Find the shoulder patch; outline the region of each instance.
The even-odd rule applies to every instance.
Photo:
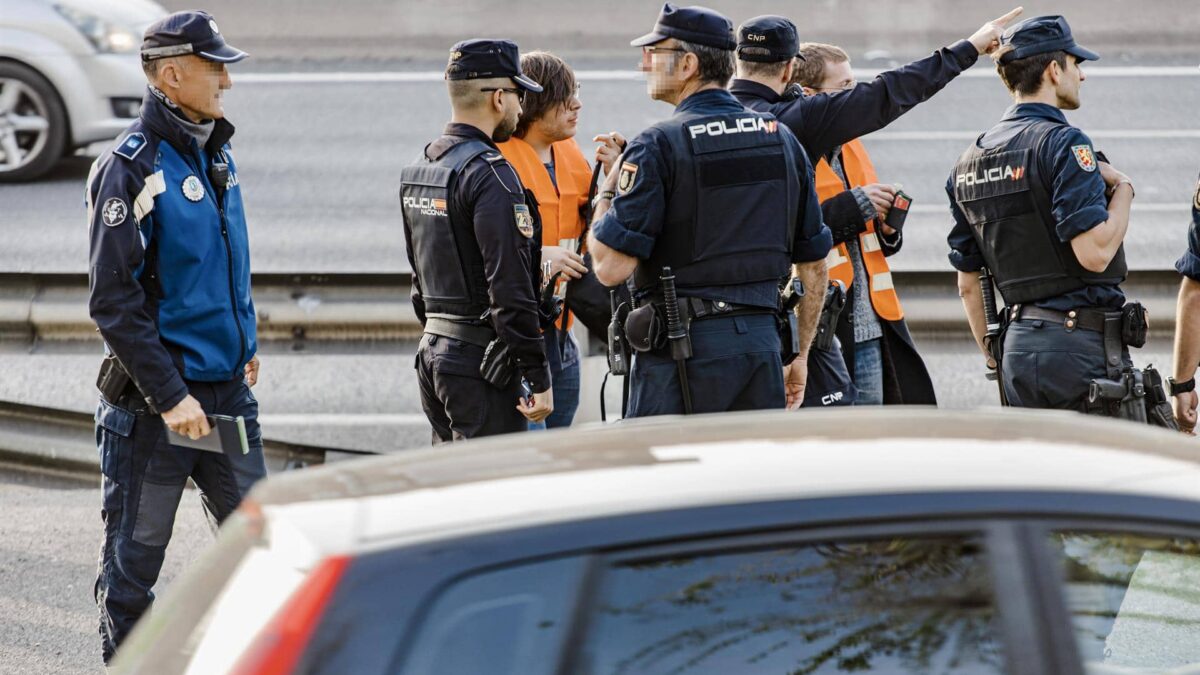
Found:
[[[106,226],[111,227],[115,227],[125,222],[128,215],[128,208],[125,202],[121,198],[113,197],[106,200],[102,208],[102,219]]]
[[[527,239],[532,238],[534,234],[534,219],[527,204],[514,204],[513,207],[515,221],[518,231]]]
[[[620,172],[617,183],[618,193],[623,195],[629,192],[634,185],[639,167],[637,164],[630,162],[623,162],[620,168]]]
[[[1077,145],[1071,147],[1071,151],[1080,168],[1087,172],[1094,172],[1097,166],[1092,148],[1088,145]]]
[[[117,148],[114,149],[114,154],[121,156],[129,160],[133,160],[147,144],[144,134],[136,132],[128,135]]]

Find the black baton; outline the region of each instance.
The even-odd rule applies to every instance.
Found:
[[[1002,346],[1000,342],[1001,327],[996,305],[993,278],[988,267],[983,267],[980,273],[980,283],[986,327],[985,335],[988,340],[988,350],[991,357],[996,364],[996,370],[987,374],[987,378],[996,380],[998,387],[1001,406],[1009,406],[1004,388],[1002,375]]]
[[[692,349],[688,332],[680,317],[674,276],[670,267],[663,267],[660,279],[662,284],[667,322],[667,333],[672,359],[676,362],[679,381],[681,389],[685,414],[692,414],[693,410],[686,366],[686,360],[692,357]]]

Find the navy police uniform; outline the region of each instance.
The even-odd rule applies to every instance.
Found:
[[[544,348],[538,304],[541,231],[538,211],[511,165],[504,159],[493,140],[476,127],[452,122],[402,174],[401,199],[408,258],[413,270],[412,301],[424,331],[415,360],[423,409],[431,423],[434,443],[524,430],[527,422],[517,409],[523,378],[533,393],[545,392],[552,384]],[[507,40],[467,40],[453,46],[446,76],[450,80],[510,77],[522,88],[536,92],[542,87],[520,73],[518,47]],[[479,372],[486,348],[497,336],[515,360],[517,374],[502,388],[485,381]]]
[[[257,351],[255,313],[251,297],[247,230],[236,166],[228,145],[235,128],[224,118],[196,125],[161,92],[150,87],[138,118],[113,150],[98,158],[89,176],[86,196],[91,248],[89,309],[108,350],[132,379],[124,391],[101,398],[96,414],[96,437],[101,457],[105,535],[94,592],[101,614],[100,630],[106,662],[151,602],[179,500],[189,477],[201,488],[204,506],[217,524],[229,515],[255,482],[265,475],[257,403],[244,380],[244,367]],[[160,412],[172,409],[190,393],[207,413],[244,417],[250,449],[247,455],[224,455],[170,445]],[[210,61],[237,62],[247,55],[225,43],[210,15],[202,12],[179,12],[149,27],[141,50],[144,60],[192,53]]]
[[[1012,315],[1003,342],[1003,383],[1010,406],[1082,410],[1090,380],[1108,376],[1114,364],[1106,364],[1102,314],[1122,309],[1126,299],[1119,286],[1127,273],[1122,247],[1104,272],[1089,272],[1076,260],[1070,241],[1109,219],[1104,185],[1090,138],[1068,123],[1060,108],[1036,102],[1013,105],[996,126],[980,136],[961,156],[946,185],[955,224],[949,236],[950,263],[961,272],[977,272],[987,265]],[[1002,46],[1013,46],[1001,62],[1062,49],[1080,59],[1097,59],[1098,55],[1075,44],[1064,18],[1036,17],[1010,27],[1001,38]],[[1129,366],[1128,352],[1122,348],[1121,361]]]
[[[928,99],[978,60],[978,52],[969,41],[962,40],[927,57],[897,69],[884,72],[872,81],[860,83],[848,91],[805,96],[796,88],[790,88],[781,95],[768,86],[749,80],[735,78],[729,89],[737,99],[753,110],[772,113],[795,134],[811,158],[822,158],[844,143],[883,128],[912,108]],[[753,46],[739,45],[737,58],[748,61],[779,61],[775,50],[785,45],[798,44],[794,24],[784,17],[764,16],[755,19],[756,35],[763,38]],[[790,56],[796,55],[796,49],[790,48]]]
[[[789,275],[789,263],[822,260],[831,247],[831,234],[823,225],[813,185],[811,164],[794,136],[771,115],[749,111],[724,89],[703,89],[678,103],[674,116],[647,129],[630,141],[621,161],[617,192],[610,209],[592,226],[596,239],[617,251],[640,259],[633,280],[639,302],[662,301],[659,278],[664,265],[672,268],[680,298],[687,298],[693,356],[687,363],[695,413],[784,407],[785,400],[776,317],[780,279]],[[635,354],[632,364],[628,415],[633,417],[684,412],[676,364],[665,347]],[[732,23],[712,10],[696,7],[676,8],[667,3],[653,32],[631,43],[639,47],[671,37],[727,50],[734,49]]]
[[[1175,264],[1176,271],[1194,281],[1200,282],[1200,182],[1199,180],[1193,197],[1192,210],[1192,219],[1188,235],[1188,248]]]

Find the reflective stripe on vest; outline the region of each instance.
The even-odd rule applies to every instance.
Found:
[[[498,144],[499,149],[516,171],[523,185],[532,190],[537,201],[542,223],[542,246],[559,246],[573,251],[584,228],[584,224],[580,209],[585,204],[590,187],[592,171],[574,138],[552,143],[552,148],[557,189],[533,147],[525,141],[514,136],[508,141]],[[555,293],[562,295],[566,279],[564,274]],[[568,328],[574,323],[570,312],[563,312]]]
[[[880,318],[890,321],[897,321],[903,318],[903,311],[893,285],[890,269],[875,232],[875,220],[866,221],[866,231],[859,235],[860,250],[869,279],[869,295],[875,312]],[[874,168],[866,151],[859,140],[852,140],[842,146],[842,166],[851,189],[878,182]],[[816,168],[816,189],[819,201],[823,202],[845,191],[846,186],[825,159],[821,159]],[[835,246],[827,257],[830,278],[840,280],[848,288],[853,284],[854,273],[847,246],[843,243]]]

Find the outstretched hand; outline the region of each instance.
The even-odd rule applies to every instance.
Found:
[[[1017,7],[1002,16],[981,26],[968,40],[974,45],[980,55],[990,54],[999,48],[999,40],[1007,25],[1023,12],[1023,7]]]

